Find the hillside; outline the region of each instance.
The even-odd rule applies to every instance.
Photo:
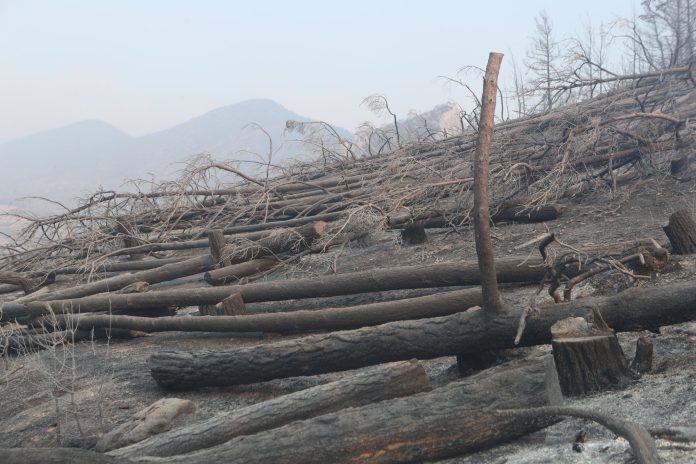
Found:
[[[170,128],[140,137],[132,137],[102,121],[85,121],[0,144],[0,158],[7,173],[0,187],[0,204],[11,204],[18,198],[28,196],[49,197],[56,201],[72,203],[76,196],[96,190],[100,185],[105,189],[123,189],[124,180],[154,176],[160,180],[170,178],[182,167],[183,162],[200,153],[209,153],[222,160],[247,160],[266,161],[269,148],[268,139],[263,133],[247,125],[254,123],[264,128],[273,138],[273,163],[281,163],[290,159],[304,157],[305,147],[295,140],[296,135],[284,135],[286,120],[309,121],[306,117],[298,115],[271,100],[255,99],[219,108]],[[255,173],[258,165],[241,164],[241,169]],[[344,136],[351,138],[347,131],[339,129]],[[33,203],[29,206],[36,208],[40,203]]]
[[[258,463],[395,462],[488,463],[585,462],[624,463],[636,456],[636,436],[665,463],[690,464],[696,449],[694,384],[696,320],[696,240],[685,245],[675,237],[696,214],[696,174],[692,165],[696,95],[690,68],[678,68],[623,79],[609,92],[521,119],[500,121],[494,126],[490,156],[491,238],[503,306],[497,314],[484,304],[473,223],[478,134],[471,131],[421,140],[378,156],[327,158],[325,162],[298,166],[277,177],[249,176],[222,162],[184,169],[176,183],[153,184],[146,193],[102,193],[66,212],[31,220],[0,259],[6,281],[0,289],[0,319],[5,359],[0,418],[0,458],[29,461],[52,456],[61,463],[80,459],[102,462]],[[564,350],[590,353],[565,369],[556,355]],[[591,355],[605,344],[611,347],[612,365],[601,371],[607,350]],[[559,404],[591,420],[560,417]],[[566,390],[569,385],[586,388],[578,395]]]

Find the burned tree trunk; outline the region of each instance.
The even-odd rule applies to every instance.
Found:
[[[329,383],[310,388],[218,415],[209,419],[154,436],[144,441],[114,451],[108,454],[123,457],[154,456],[170,456],[189,452],[222,444],[237,436],[248,435],[279,427],[294,421],[306,419],[350,407],[360,406],[431,390],[431,386],[423,367],[414,361],[371,368]]]
[[[677,158],[670,160],[670,174],[674,176],[681,174],[685,172],[689,169],[689,159],[687,153]]]
[[[504,203],[490,208],[490,218],[493,223],[508,222],[530,223],[550,221],[559,218],[563,212],[563,206],[552,204],[529,207],[518,204]],[[454,224],[467,224],[473,216],[473,211],[463,214],[456,214],[456,211],[449,212],[445,211],[426,212],[413,219],[409,210],[397,210],[387,215],[388,227],[393,228],[404,228],[416,221],[422,223],[424,228],[444,228]]]
[[[247,310],[244,302],[242,297],[240,293],[236,293],[224,299],[222,302],[215,306],[216,310],[212,315],[221,316],[223,315],[232,316],[246,315],[249,314]]]
[[[36,290],[37,286],[32,280],[19,274],[12,272],[0,272],[0,283],[10,285],[14,288],[11,291],[21,288],[25,294],[29,294]]]
[[[672,214],[669,219],[669,223],[662,227],[672,246],[672,251],[674,254],[685,255],[696,253],[696,223],[686,210],[679,210]]]
[[[4,464],[29,464],[33,463],[50,464],[64,464],[69,463],[92,464],[127,464],[133,461],[126,461],[89,450],[74,448],[0,448],[0,461]]]
[[[559,321],[551,327],[553,353],[558,374],[560,385],[564,396],[580,396],[609,389],[622,389],[635,379],[629,367],[614,331],[602,325],[590,324],[583,318],[571,318]]]
[[[227,266],[204,273],[204,280],[212,285],[223,285],[235,282],[244,277],[251,276],[258,273],[271,269],[280,263],[274,259],[255,259],[247,262]]]
[[[42,300],[40,301],[57,300],[82,297],[99,293],[119,290],[136,282],[145,282],[152,284],[204,272],[211,269],[214,264],[210,254],[192,258],[185,261],[169,264],[157,268],[141,271],[136,273],[121,275],[82,285],[39,295],[35,298],[27,299],[23,301]]]
[[[654,340],[649,336],[643,335],[638,338],[636,345],[636,352],[633,360],[630,367],[641,374],[652,371],[653,361]]]
[[[314,239],[324,234],[326,227],[326,223],[322,221],[318,221],[312,224],[308,224],[291,230],[285,230],[268,236],[251,243],[242,243],[227,245],[222,252],[223,259],[227,259],[232,263],[239,263],[248,261],[256,258],[274,256],[281,253],[288,252],[297,252],[309,248]]]
[[[246,303],[323,297],[375,292],[391,290],[476,285],[481,282],[477,263],[463,262],[379,269],[318,277],[280,281],[259,282],[250,284],[211,288],[199,288],[163,291],[124,295],[95,295],[86,298],[22,303],[4,303],[0,312],[0,321],[31,318],[45,314],[50,310],[55,313],[78,312],[90,312],[123,309],[144,309],[153,307],[174,306],[180,307],[216,304],[233,293],[240,292]],[[540,259],[508,259],[497,261],[498,281],[503,282],[537,282],[543,278],[546,272]],[[566,272],[574,276],[572,269]]]
[[[229,257],[225,256],[223,251],[226,243],[222,229],[216,229],[208,231],[207,236],[208,237],[211,254],[216,267],[223,267],[231,265]]]
[[[424,226],[422,222],[416,222],[408,225],[401,229],[401,235],[402,241],[404,245],[413,245],[420,244],[424,243],[427,239],[427,237]]]
[[[522,205],[504,205],[497,210],[492,214],[491,219],[494,223],[503,222],[524,222],[529,223],[550,221],[558,218],[562,215],[563,209],[560,205],[554,204],[529,207]]]
[[[342,330],[377,325],[398,320],[421,319],[451,314],[465,310],[470,307],[481,304],[481,292],[477,289],[468,289],[401,300],[382,302],[350,307],[333,308],[318,310],[305,310],[265,314],[235,315],[229,318],[218,314],[219,308],[205,310],[210,317],[167,317],[151,318],[127,316],[99,315],[57,315],[49,317],[45,324],[54,324],[59,327],[77,327],[87,330],[94,328],[116,328],[136,330],[144,332],[173,331],[237,332],[269,332],[286,334],[320,330]]]
[[[474,205],[473,212],[476,249],[481,277],[484,310],[491,315],[500,311],[502,304],[498,289],[495,263],[490,234],[490,222],[488,188],[489,178],[489,154],[493,133],[494,117],[497,89],[497,80],[503,55],[499,53],[490,53],[484,79],[484,85],[481,103],[481,112],[474,168]]]
[[[304,338],[226,350],[193,352],[168,350],[154,353],[150,358],[151,373],[159,384],[168,388],[182,389],[214,385],[226,385],[250,383],[291,376],[316,374],[350,369],[385,362],[416,358],[421,359],[491,350],[551,343],[550,327],[557,321],[569,317],[586,316],[595,307],[616,331],[657,328],[662,325],[690,320],[696,317],[696,285],[691,281],[655,288],[632,288],[614,296],[589,298],[541,307],[535,315],[526,322],[526,328],[519,345],[515,344],[520,311],[504,311],[492,318],[479,311],[462,313],[430,319],[387,323],[376,327],[368,327],[357,330],[310,336]]]
[[[519,437],[547,426],[557,421],[556,417],[538,417],[531,420],[506,417],[490,408],[513,408],[541,406],[552,404],[557,400],[558,387],[548,363],[548,357],[498,367],[491,370],[428,392],[347,409],[306,420],[293,422],[285,426],[242,437],[234,438],[221,445],[193,453],[157,459],[148,458],[143,461],[177,463],[205,462],[209,464],[224,463],[275,463],[279,464],[302,463],[381,463],[434,461],[471,452]]]

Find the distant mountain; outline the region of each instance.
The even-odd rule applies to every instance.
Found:
[[[0,178],[0,203],[7,203],[16,198],[34,195],[52,197],[59,201],[66,200],[68,192],[77,193],[81,189],[103,179],[108,180],[108,166],[105,162],[110,155],[106,152],[127,147],[134,139],[118,129],[102,121],[88,120],[69,125],[58,129],[49,130],[15,140],[0,144],[0,164],[2,171]]]
[[[170,177],[175,170],[181,167],[180,163],[197,154],[207,152],[221,160],[260,160],[253,153],[259,154],[265,159],[269,149],[268,137],[249,124],[256,123],[270,134],[273,140],[273,162],[277,163],[287,159],[304,156],[304,148],[301,143],[291,140],[300,137],[284,135],[286,120],[309,121],[306,117],[300,116],[271,100],[255,99],[219,108],[170,128],[140,137],[132,137],[102,121],[84,121],[0,144],[0,204],[10,204],[19,197],[42,196],[64,202],[93,191],[100,186],[109,189],[122,189],[123,180],[146,177],[150,172],[160,179]],[[251,173],[257,165],[241,163],[242,168]],[[346,138],[352,137],[347,130],[339,129]]]

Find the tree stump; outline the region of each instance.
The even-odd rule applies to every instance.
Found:
[[[642,335],[637,341],[635,356],[631,364],[631,368],[642,374],[652,370],[653,360],[654,341],[650,336]]]
[[[216,268],[224,267],[231,265],[231,261],[230,257],[224,254],[224,249],[226,244],[223,232],[221,229],[215,229],[207,232],[207,235],[209,242],[210,251]]]
[[[671,175],[675,176],[682,173],[686,172],[689,168],[689,160],[688,155],[682,155],[681,157],[674,159],[670,161],[670,171]]]
[[[675,254],[686,255],[696,253],[696,224],[690,214],[685,210],[678,210],[671,215],[669,219],[669,223],[662,227],[672,246],[672,252]]]
[[[427,237],[424,226],[425,225],[421,222],[410,224],[402,229],[401,230],[401,235],[402,241],[404,245],[410,245],[421,244],[426,241]]]
[[[210,315],[226,315],[230,316],[241,315],[245,315],[249,314],[247,310],[244,302],[242,297],[240,293],[236,293],[226,298],[219,304],[215,306],[216,310],[216,313]]]
[[[562,393],[566,396],[580,396],[609,389],[621,389],[628,385],[634,378],[614,331],[609,329],[603,321],[591,324],[582,318],[568,318],[557,322],[551,327],[553,353]]]

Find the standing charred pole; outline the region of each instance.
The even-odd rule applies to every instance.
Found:
[[[499,312],[502,306],[497,284],[495,264],[490,234],[490,220],[488,190],[489,178],[489,154],[493,133],[495,107],[496,103],[497,81],[503,54],[492,52],[489,56],[484,78],[483,93],[481,103],[481,112],[474,169],[474,219],[475,241],[481,280],[484,310],[491,314]]]

